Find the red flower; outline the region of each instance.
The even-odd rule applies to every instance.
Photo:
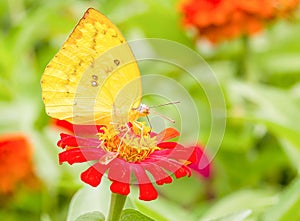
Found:
[[[32,187],[36,186],[38,180],[35,176],[33,170],[31,149],[31,145],[26,136],[20,133],[15,134],[6,134],[0,136],[0,175],[1,179],[0,186],[0,194],[6,194],[14,192],[20,185],[24,184],[28,186]]]
[[[249,1],[229,0],[183,0],[179,6],[184,18],[184,24],[188,27],[195,27],[200,37],[205,37],[214,42],[218,42],[227,39],[229,39],[243,35],[250,35],[259,31],[264,27],[266,23],[275,19],[286,15],[296,8],[299,4],[299,0],[253,0]]]
[[[81,180],[86,183],[95,187],[99,185],[104,174],[108,172],[108,177],[112,182],[110,188],[112,192],[124,195],[130,194],[130,184],[138,184],[140,191],[139,199],[148,201],[156,199],[158,195],[152,183],[154,182],[158,185],[162,185],[173,181],[172,173],[176,179],[191,175],[191,170],[187,165],[196,162],[199,153],[196,149],[198,147],[185,147],[175,142],[165,141],[180,135],[175,129],[169,128],[158,134],[151,132],[150,128],[139,122],[130,122],[124,125],[98,127],[98,138],[87,138],[65,134],[61,134],[61,139],[57,145],[67,149],[59,154],[59,163],[67,162],[70,164],[88,162],[94,163],[88,169],[81,174]],[[135,179],[131,176],[134,175]]]

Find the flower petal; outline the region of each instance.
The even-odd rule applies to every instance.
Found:
[[[100,128],[103,126],[101,125],[81,125],[73,124],[67,121],[63,120],[53,119],[52,123],[50,124],[57,126],[66,130],[74,134],[82,136],[82,135],[86,135],[97,134],[97,133],[102,131]]]
[[[100,184],[103,174],[104,174],[107,167],[107,165],[100,165],[100,163],[96,163],[81,174],[81,180],[86,183],[94,187],[98,186]],[[104,172],[101,173],[99,169],[101,166],[104,171]],[[102,167],[106,167],[106,168],[104,168]]]
[[[194,162],[189,165],[190,169],[191,168],[199,174],[207,178],[208,177],[210,176],[210,162],[207,156],[204,152],[202,148],[199,146],[195,146],[195,152],[196,160],[191,162]]]
[[[148,201],[155,200],[158,196],[158,194],[156,190],[152,184],[150,183],[146,184],[139,184],[140,194],[139,199],[141,200]]]
[[[128,195],[130,192],[130,184],[128,183],[124,183],[117,181],[113,181],[110,187],[110,190],[115,193],[123,195]]]
[[[52,120],[51,124],[65,129],[66,130],[70,132],[73,132],[73,124],[70,123],[70,122],[63,120],[56,119],[52,119]]]
[[[181,134],[178,131],[173,128],[166,128],[166,129],[162,131],[158,134],[156,136],[158,142],[159,142],[172,139],[173,138],[177,137]]]
[[[20,132],[9,134],[1,134],[0,137],[0,187],[0,196],[2,197],[7,194],[14,194],[23,185],[24,185],[33,189],[39,186],[40,182],[34,173],[34,169],[32,161],[32,144],[27,136]],[[8,195],[11,197],[14,195]]]
[[[96,160],[100,159],[105,153],[105,151],[99,148],[85,147],[83,148],[75,148],[59,153],[59,163],[67,162],[72,165],[72,164],[77,163],[88,162],[86,161]]]
[[[168,158],[171,158],[177,160],[177,161],[182,160],[186,161],[195,162],[196,160],[195,147],[185,147],[181,145],[177,145],[170,154],[169,156],[168,154]]]
[[[174,173],[177,179],[188,174],[190,174],[190,169],[181,163],[174,160],[172,160],[168,158],[162,158],[162,156],[160,160],[154,160],[154,163],[158,165],[158,166],[163,168],[171,172],[172,173]],[[175,172],[176,173],[178,174],[176,176]]]
[[[178,144],[177,142],[160,142],[162,143],[158,143],[157,145],[159,148],[166,149],[171,149],[175,148]]]
[[[144,163],[142,162],[140,163],[143,168],[151,173],[154,178],[156,182],[156,184],[161,185],[165,184],[172,183],[172,178],[160,167],[154,163]]]
[[[132,167],[135,175],[137,179],[140,191],[140,194],[139,199],[141,200],[150,201],[156,199],[158,196],[158,194],[156,190],[149,179],[148,176],[143,168],[138,164],[133,164]]]
[[[158,145],[156,146],[161,147],[161,144],[165,147],[170,147],[174,149],[164,149],[156,151],[149,156],[150,157],[154,158],[157,157],[165,157],[179,161],[183,161],[196,162],[196,153],[195,151],[196,147],[185,147],[181,145],[174,142],[165,142]]]
[[[130,183],[130,173],[131,175],[130,167],[130,163],[126,162],[122,159],[116,158],[110,163],[110,167],[108,175],[108,178],[111,180],[116,180],[125,183]]]
[[[121,159],[117,158],[111,162],[110,165],[108,176],[108,177],[112,182],[110,188],[112,192],[117,193],[123,195],[128,195],[130,192],[130,164]]]
[[[101,141],[97,139],[93,138],[86,138],[70,135],[62,133],[59,135],[61,136],[61,140],[58,141],[57,146],[64,148],[67,146],[75,147],[82,146],[82,147],[87,146],[91,147],[92,146],[96,147],[100,145],[101,143]]]
[[[190,177],[191,176],[191,172],[190,168],[184,165],[182,165],[174,174],[177,179],[182,177],[186,176]]]
[[[172,180],[171,176],[168,176],[160,180],[156,181],[156,184],[161,185],[165,184],[169,184],[172,183],[173,180]]]

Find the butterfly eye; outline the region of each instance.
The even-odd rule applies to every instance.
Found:
[[[98,80],[98,76],[96,75],[92,75],[92,79],[94,80]]]
[[[117,67],[120,63],[121,62],[117,59],[115,59],[114,62]]]

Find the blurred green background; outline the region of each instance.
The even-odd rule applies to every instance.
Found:
[[[144,213],[158,220],[280,220],[285,221],[300,220],[300,181],[299,177],[300,161],[300,20],[299,13],[289,20],[279,20],[261,32],[249,38],[246,52],[243,39],[237,39],[210,46],[207,42],[196,42],[191,33],[184,29],[178,7],[178,1],[172,0],[128,0],[124,1],[110,0],[89,1],[59,0],[46,1],[26,0],[0,1],[0,22],[1,26],[0,47],[0,135],[20,131],[26,134],[32,143],[34,171],[41,182],[39,189],[17,188],[14,193],[0,195],[0,220],[37,220],[48,221],[73,220],[79,210],[86,210],[82,204],[99,205],[92,200],[108,205],[109,201],[105,196],[101,199],[90,193],[73,196],[83,185],[80,181],[79,175],[85,165],[58,165],[56,143],[59,137],[59,130],[50,124],[41,99],[40,79],[46,65],[59,49],[87,8],[93,7],[109,17],[128,40],[144,38],[161,38],[176,41],[197,51],[208,63],[217,76],[225,95],[227,111],[226,129],[222,144],[212,163],[212,173],[208,180],[197,176],[182,179],[159,189],[161,194],[159,200],[149,203],[137,202],[133,196],[132,203]],[[182,83],[196,103],[202,120],[199,142],[205,145],[209,137],[211,127],[209,118],[211,114],[209,103],[205,95],[193,81],[189,81],[183,72],[175,68],[146,66],[141,69],[142,75],[148,72],[162,74]],[[236,74],[242,57],[244,61],[244,72],[242,76]],[[69,208],[70,200],[78,210]],[[107,191],[107,187],[100,187]]]

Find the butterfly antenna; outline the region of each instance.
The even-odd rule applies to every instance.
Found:
[[[175,102],[170,102],[158,105],[151,106],[148,108],[155,108],[169,105],[173,104],[177,104],[181,102],[179,101],[173,101]]]
[[[164,119],[165,119],[171,122],[171,123],[175,123],[175,120],[172,119],[168,117],[167,116],[160,113],[152,110],[152,114],[153,113],[163,118]]]

